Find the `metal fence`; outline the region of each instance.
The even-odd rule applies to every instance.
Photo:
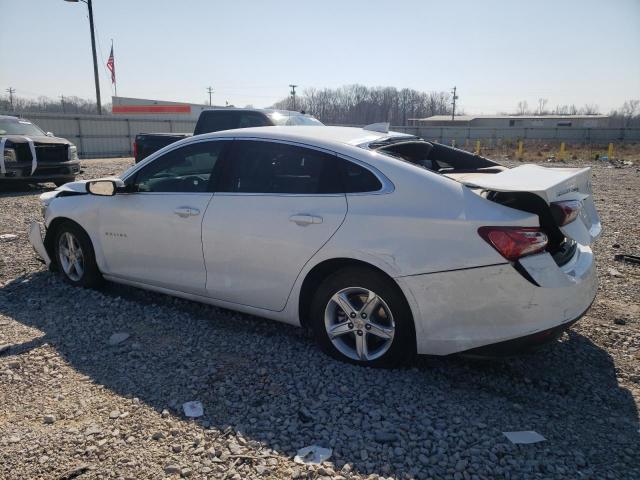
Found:
[[[94,158],[132,156],[133,152],[133,142],[137,133],[166,133],[170,132],[183,133],[193,133],[196,121],[192,120],[186,120],[140,117],[126,117],[106,115],[82,115],[39,113],[28,113],[23,116],[31,120],[44,130],[52,132],[56,136],[66,138],[77,146],[80,158]]]
[[[506,142],[514,143],[522,140],[526,143],[535,142],[557,143],[562,142],[577,145],[599,145],[611,143],[633,143],[640,142],[640,129],[622,128],[536,127],[519,128],[515,127],[492,128],[482,127],[435,127],[413,126],[399,126],[392,129],[417,135],[427,140],[432,140],[447,144],[465,145],[480,140],[484,145],[493,146],[498,146]]]
[[[131,116],[54,114],[50,113],[31,113],[23,115],[33,121],[46,131],[51,131],[57,136],[66,138],[77,145],[81,158],[91,158],[131,156],[133,152],[133,142],[137,133],[189,133],[194,131],[196,121],[192,120]],[[393,130],[417,135],[427,140],[461,146],[472,145],[479,139],[483,146],[496,146],[521,140],[526,143],[535,142],[555,143],[562,142],[578,145],[600,145],[610,143],[633,143],[640,142],[640,129],[608,128],[588,128],[560,127],[556,128],[534,127],[523,128],[449,127],[393,126]]]

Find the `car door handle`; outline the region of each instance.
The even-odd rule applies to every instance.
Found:
[[[186,218],[190,216],[196,216],[200,214],[200,210],[196,208],[192,207],[179,207],[174,210],[174,214],[175,214],[183,218]]]
[[[290,221],[295,223],[299,226],[306,226],[312,224],[320,224],[323,222],[323,218],[320,216],[311,215],[307,214],[296,214],[290,216],[289,219]]]

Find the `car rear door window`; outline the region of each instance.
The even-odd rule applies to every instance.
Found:
[[[274,194],[324,194],[341,193],[343,190],[338,169],[336,164],[337,158],[333,155],[312,149],[291,145],[264,141],[236,140],[227,158],[219,191],[228,192]]]
[[[228,142],[224,141],[212,141],[193,144],[175,149],[156,159],[144,167],[136,174],[134,182],[134,192],[169,192],[200,193],[210,191],[209,187],[213,180],[213,173],[219,158]]]

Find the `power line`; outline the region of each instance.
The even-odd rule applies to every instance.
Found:
[[[15,93],[15,89],[12,87],[10,87],[5,90],[9,93],[10,99],[11,110],[14,111],[13,94]]]
[[[207,87],[207,89],[209,96],[209,106],[212,106],[212,93],[214,92],[211,86]]]

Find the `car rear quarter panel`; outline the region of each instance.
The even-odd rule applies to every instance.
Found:
[[[390,194],[347,194],[348,212],[343,225],[323,249],[322,254],[328,256],[352,254],[365,258],[375,258],[385,266],[384,270],[394,277],[468,268],[507,262],[476,233],[479,226],[494,225],[539,226],[538,218],[534,215],[499,205],[483,199],[461,184],[407,163],[391,159],[392,164],[386,160],[376,162],[375,166],[393,183],[394,189]]]

